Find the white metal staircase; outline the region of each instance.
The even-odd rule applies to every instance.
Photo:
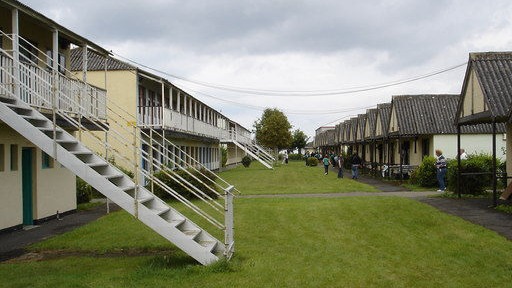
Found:
[[[275,162],[275,158],[263,148],[249,138],[238,135],[233,131],[232,132],[229,139],[223,139],[222,142],[225,143],[232,143],[243,150],[246,153],[266,167],[266,168],[273,169],[273,163]]]
[[[84,121],[109,135],[108,139],[116,138],[119,142],[128,143],[132,140],[124,138],[119,131],[113,130],[115,123],[106,123],[98,106],[106,105],[88,84],[75,80],[71,80],[55,72],[50,72],[35,66],[20,62],[8,51],[0,49],[0,120],[9,126],[108,198],[189,255],[204,265],[212,263],[223,257],[230,258],[234,250],[233,219],[233,192],[235,188],[214,174],[216,179],[206,176],[208,188],[212,193],[208,194],[180,176],[176,171],[184,171],[196,180],[203,182],[190,172],[206,168],[163,137],[162,142],[154,143],[151,137],[155,135],[160,136],[156,131],[150,130],[149,134],[133,126],[132,145],[126,144],[127,149],[132,149],[136,160],[133,164],[134,180],[126,175],[119,169],[108,161],[109,155],[101,156],[85,146],[81,141],[56,124],[58,119],[76,131],[79,139],[86,134],[96,138],[100,145],[109,146],[105,139],[98,138],[94,131],[89,131],[81,121]],[[199,200],[191,202],[152,174],[158,169],[196,196]],[[157,197],[143,186],[148,183],[160,187],[181,203],[184,208],[176,209]],[[224,234],[224,241],[220,241],[191,220],[189,216],[184,214],[184,209],[196,218],[206,220],[208,227],[215,227]],[[169,162],[173,162],[176,170],[163,169]],[[110,149],[110,153],[125,158],[122,152]],[[142,150],[141,144],[149,145],[149,151]],[[147,167],[138,165],[145,160]],[[177,151],[180,158],[172,151]],[[175,147],[171,152],[170,146]]]

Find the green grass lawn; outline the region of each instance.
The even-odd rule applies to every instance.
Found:
[[[236,256],[230,263],[221,262],[208,267],[201,266],[135,220],[125,212],[115,212],[91,224],[33,246],[33,251],[56,251],[65,255],[47,260],[0,264],[0,286],[11,287],[255,287],[501,287],[509,287],[512,276],[512,243],[495,233],[452,216],[446,215],[431,207],[409,199],[390,197],[348,197],[344,198],[306,198],[236,199]],[[154,254],[138,256],[137,252]]]
[[[409,199],[394,197],[343,197],[339,198],[239,198],[235,200],[236,254],[230,262],[222,261],[207,267],[202,266],[161,237],[123,211],[112,213],[78,229],[31,246],[29,250],[45,257],[0,263],[0,287],[437,287],[509,287],[512,280],[512,243],[494,232],[438,211],[430,206]],[[322,169],[302,166],[300,162],[292,162],[287,166],[280,166],[274,172],[253,164],[250,169],[238,168],[222,174],[231,177],[230,182],[247,187],[244,193],[291,193],[344,192],[347,186],[362,184],[349,179],[337,180],[333,172],[324,177]]]
[[[309,167],[302,161],[290,161],[288,165],[280,165],[273,170],[266,168],[257,161],[253,161],[248,168],[241,166],[228,171],[222,172],[220,176],[230,183],[234,185],[245,195],[274,194],[295,194],[318,193],[362,192],[377,192],[378,190],[369,185],[350,179],[350,174],[346,172],[343,179],[338,179],[336,172],[330,171],[328,175],[324,175],[323,166]]]

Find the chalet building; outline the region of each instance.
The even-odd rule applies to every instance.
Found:
[[[175,158],[183,151],[192,157],[185,160],[190,164],[196,161],[213,171],[220,168],[221,163],[220,144],[224,145],[228,151],[226,165],[233,165],[241,162],[241,158],[246,155],[245,145],[252,143],[250,131],[187,93],[167,80],[151,73],[119,60],[111,57],[106,61],[98,54],[88,51],[87,56],[87,79],[90,84],[105,86],[105,79],[109,80],[106,84],[109,101],[109,120],[126,124],[135,123],[144,130],[151,127],[157,131],[159,135],[152,135],[152,141],[163,145]],[[71,50],[71,68],[78,77],[82,77],[83,61],[83,50],[79,48]],[[128,165],[133,162],[133,152],[125,151],[121,166]],[[124,143],[113,143],[115,149],[122,150]],[[170,167],[174,168],[176,162],[171,160]],[[126,119],[121,119],[119,114],[125,115]],[[168,142],[172,143],[176,146],[169,146]],[[98,147],[98,152],[103,148]],[[165,159],[159,159],[163,163]],[[128,126],[126,131],[130,132]],[[143,148],[148,151],[148,147]],[[107,74],[105,78],[105,69]]]
[[[365,162],[369,161],[368,156],[366,149],[367,149],[366,144],[366,140],[364,136],[364,130],[366,126],[367,115],[365,114],[359,114],[357,118],[357,127],[355,130],[355,142],[356,150],[361,158],[362,161]]]
[[[392,146],[389,142],[388,134],[389,126],[389,122],[391,110],[391,103],[383,103],[377,105],[377,108],[375,124],[375,138],[376,160],[378,163],[378,169],[380,170],[384,164],[395,164],[391,160],[395,158],[390,156],[390,152],[394,150]]]
[[[23,102],[17,111],[27,119],[31,118],[43,126],[43,117],[53,117],[52,107],[68,113],[55,115],[56,122],[71,135],[76,134],[77,128],[67,124],[64,116],[79,121],[81,112],[91,113],[101,120],[105,121],[105,110],[101,103],[105,96],[105,89],[89,86],[89,93],[80,94],[82,102],[87,104],[87,111],[78,111],[73,104],[77,99],[72,95],[61,97],[59,102],[52,101],[56,95],[52,90],[54,86],[60,87],[58,93],[64,90],[73,90],[83,91],[86,86],[78,80],[72,78],[68,70],[70,63],[70,45],[86,47],[105,57],[108,52],[96,44],[63,27],[18,1],[0,1],[0,161],[0,231],[20,228],[24,225],[38,224],[50,218],[76,210],[75,175],[69,170],[54,160],[52,147],[38,145],[26,136],[38,132],[40,137],[45,137],[43,128],[34,132],[29,129],[22,129],[13,125],[17,120],[11,109],[16,106],[18,100]]]
[[[433,156],[436,149],[442,150],[445,157],[454,159],[457,155],[457,128],[454,122],[460,95],[411,95],[393,96],[388,134],[393,147],[391,154],[395,157],[391,160],[398,165],[415,167],[419,165],[425,156]],[[489,140],[492,130],[489,125],[472,125],[461,128],[461,138],[465,149],[468,154],[477,153],[489,153],[493,150]],[[499,126],[499,132],[496,136],[498,151],[505,148],[504,126]],[[498,157],[504,158],[505,154],[501,153]]]
[[[314,146],[316,150],[322,153],[322,154],[326,154],[330,152],[338,153],[337,147],[335,141],[335,126],[323,126],[316,129],[315,134]]]
[[[366,144],[365,149],[366,160],[370,162],[374,169],[376,165],[376,139],[375,135],[376,131],[376,122],[378,109],[376,108],[366,110],[366,118],[363,137]]]
[[[467,69],[462,87],[461,96],[456,112],[456,117],[454,122],[462,129],[469,125],[480,124],[486,124],[492,126],[495,133],[495,137],[487,137],[487,145],[497,147],[491,151],[499,158],[503,158],[502,151],[512,151],[512,141],[508,138],[502,136],[499,123],[505,124],[506,134],[512,133],[511,115],[512,117],[512,85],[510,81],[512,78],[512,52],[486,52],[484,53],[470,53]],[[506,153],[507,174],[511,176],[512,170],[512,153]],[[461,138],[460,147],[466,147],[469,143]],[[496,205],[496,193],[495,194],[494,201]],[[506,141],[506,145],[501,144]]]

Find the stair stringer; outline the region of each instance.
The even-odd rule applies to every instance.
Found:
[[[184,218],[187,224],[199,231],[194,238],[201,237],[210,241],[216,241],[212,248],[205,247],[189,237],[183,232],[142,203],[140,198],[136,200],[119,187],[60,145],[54,145],[54,140],[0,101],[0,119],[5,123],[43,151],[55,159],[73,173],[85,181],[101,193],[132,215],[136,215],[139,220],[205,266],[220,259],[217,255],[224,251],[224,245],[204,230],[151,193],[152,201],[156,201],[158,204],[169,208],[171,212]],[[122,185],[135,187],[135,183],[115,167],[88,149],[82,143],[76,142],[80,147],[80,151],[93,157],[96,162],[103,162],[122,175]],[[16,100],[16,105],[31,110],[32,116],[46,119],[46,117],[20,100]],[[61,128],[55,128],[65,137],[60,139],[77,140],[73,136]],[[144,187],[138,187],[143,191],[149,193]]]
[[[229,140],[236,145],[241,148],[248,154],[255,159],[265,166],[266,168],[273,169],[273,167],[268,163],[255,154],[244,145],[235,140]]]

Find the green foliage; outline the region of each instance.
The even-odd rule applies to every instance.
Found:
[[[221,163],[222,167],[225,167],[228,159],[227,160],[228,153],[227,148],[223,146],[221,148],[221,158],[222,156],[221,161],[222,161]]]
[[[307,166],[317,166],[319,162],[317,158],[313,157],[309,157],[307,160]]]
[[[155,172],[153,176],[160,180],[165,184],[178,193],[188,199],[191,199],[195,197],[191,191],[198,192],[193,189],[187,189],[188,186],[184,185],[179,181],[180,177],[184,179],[191,184],[207,195],[213,198],[217,198],[217,195],[207,187],[210,187],[215,190],[215,186],[207,178],[214,180],[213,172],[205,169],[200,169],[199,171],[192,169],[188,169],[189,174],[184,170],[175,170],[167,169]],[[153,185],[153,191],[156,196],[167,201],[175,198],[168,193],[161,187],[155,183]],[[151,182],[145,187],[149,190],[151,190]],[[194,175],[197,179],[191,176],[190,174]],[[173,180],[169,175],[173,176]]]
[[[411,184],[415,184],[424,187],[435,187],[438,185],[437,181],[435,164],[436,160],[433,156],[425,156],[423,160],[419,167],[412,171],[410,179]]]
[[[254,125],[256,136],[257,142],[266,147],[275,148],[279,150],[286,148],[289,148],[292,142],[292,135],[290,131],[291,127],[292,127],[287,118],[285,114],[277,109],[273,109],[267,108],[263,113],[262,117],[255,122]]]
[[[243,166],[247,168],[248,167],[249,167],[252,161],[251,157],[250,157],[247,155],[242,158],[242,162]]]
[[[493,177],[492,173],[492,156],[484,154],[476,154],[468,156],[467,160],[461,160],[461,173],[485,173],[487,174],[473,175],[461,175],[460,194],[466,194],[479,195],[485,193],[485,189],[491,186]],[[447,163],[449,168],[447,173],[448,185],[448,189],[452,191],[457,191],[458,177],[458,169],[457,160],[452,160]],[[500,167],[500,162],[497,158],[497,167]]]
[[[291,149],[298,149],[299,154],[301,154],[302,151],[301,151],[306,145],[309,138],[304,132],[298,129],[297,129],[293,131],[292,138]]]
[[[76,192],[77,204],[88,203],[89,203],[92,197],[92,194],[94,189],[86,182],[80,178],[76,176]]]
[[[304,158],[305,157],[301,154],[292,154],[294,153],[288,155],[290,161],[291,160],[303,160]]]

